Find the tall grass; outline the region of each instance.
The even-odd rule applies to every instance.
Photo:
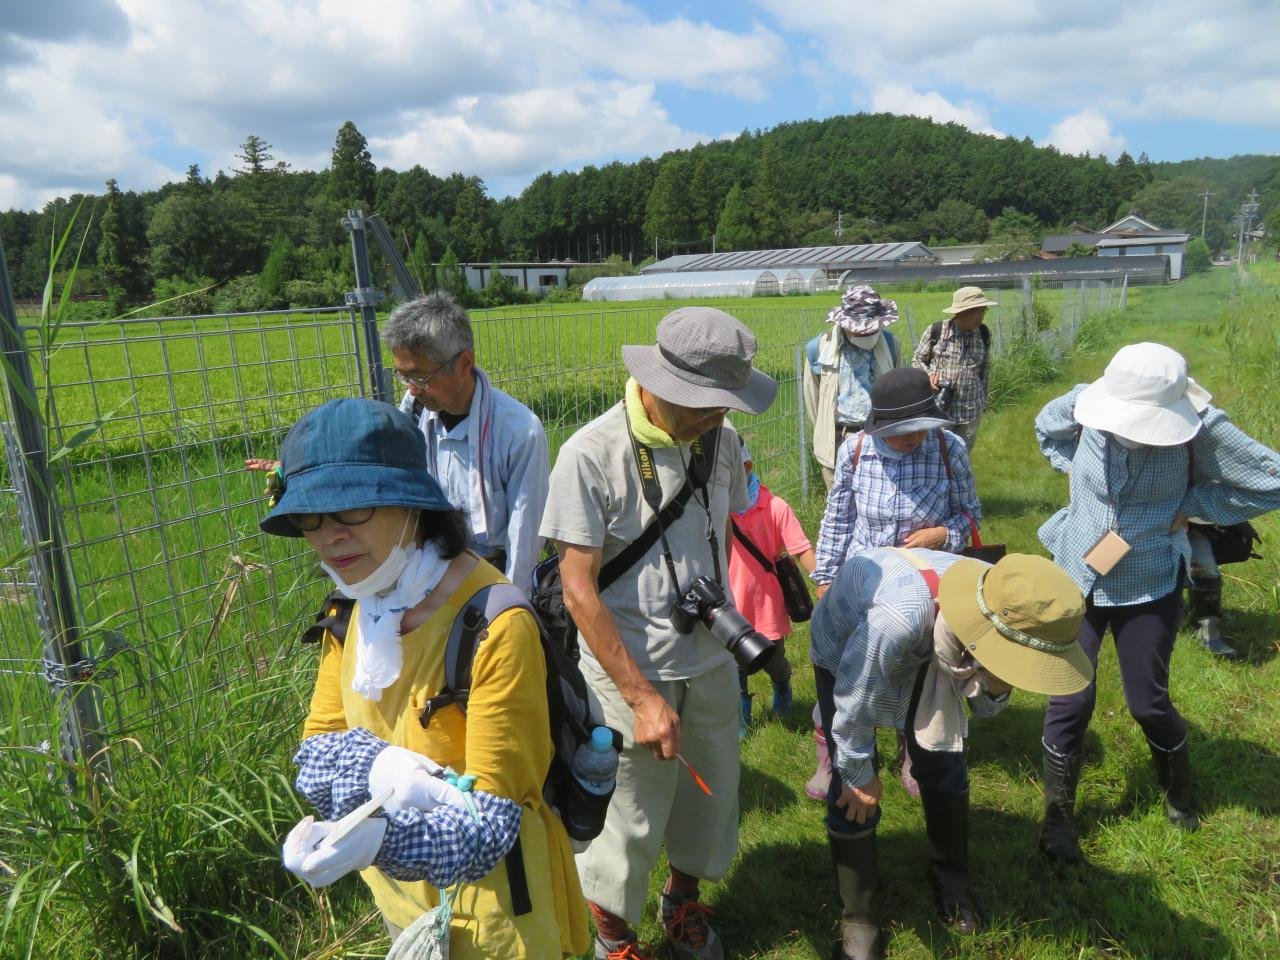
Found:
[[[309,602],[302,590],[294,611],[236,604],[218,625],[238,659],[220,664],[199,656],[231,580],[176,594],[167,584],[188,582],[208,517],[173,534],[175,581],[163,580],[164,562],[146,585],[148,643],[120,660],[123,714],[142,718],[107,744],[123,773],[116,786],[86,800],[64,795],[64,764],[38,745],[0,747],[0,955],[6,958],[373,957],[387,945],[363,887],[351,877],[318,894],[290,878],[278,865],[278,842],[304,810],[290,787],[290,757],[306,705],[315,658],[295,639],[292,620]],[[1005,718],[975,724],[972,746],[975,879],[995,918],[991,932],[968,942],[954,941],[933,922],[922,875],[925,852],[918,808],[890,781],[884,822],[885,908],[892,925],[891,957],[1268,957],[1280,952],[1280,923],[1271,892],[1280,863],[1274,731],[1280,727],[1280,709],[1266,693],[1278,679],[1272,633],[1280,607],[1272,559],[1229,570],[1228,603],[1237,614],[1231,625],[1251,660],[1241,669],[1215,663],[1191,643],[1176,652],[1175,696],[1194,724],[1193,742],[1208,804],[1206,827],[1192,839],[1174,834],[1163,821],[1137,730],[1125,713],[1112,667],[1106,663],[1082,795],[1087,850],[1098,867],[1077,876],[1050,876],[1033,852],[1040,797],[1036,767],[1040,700],[1019,696]],[[1164,339],[1180,348],[1242,426],[1275,445],[1276,413],[1267,400],[1280,313],[1266,277],[1229,306],[1214,277],[1131,294],[1131,313],[1085,325],[1077,352],[1055,359],[1031,330],[1022,349],[992,365],[994,406],[974,457],[991,538],[1036,553],[1035,527],[1065,499],[1063,484],[1040,459],[1028,427],[1038,405],[1076,381],[1095,378],[1121,337]],[[785,723],[765,720],[763,705],[743,750],[741,855],[723,882],[706,887],[717,925],[734,955],[776,959],[827,956],[839,914],[818,808],[799,792],[813,764],[807,714],[814,700],[803,627],[787,644],[798,678],[796,716]],[[190,460],[197,508],[226,497],[215,473],[238,451],[208,443],[207,461]],[[177,491],[143,497],[144,471],[119,488],[139,491],[119,508],[133,516],[184,506]],[[283,554],[260,557],[281,580],[280,595],[309,574]],[[0,725],[31,724],[28,700],[0,699]],[[761,463],[763,480],[778,489],[795,480],[793,463]],[[601,338],[575,344],[570,335],[562,347],[600,365]],[[248,487],[234,524],[250,526],[256,513]],[[498,366],[518,361],[519,343],[493,348]],[[816,530],[817,498],[796,505],[808,529]],[[163,545],[138,534],[140,554],[155,555]],[[93,563],[111,564],[112,541],[103,541]],[[639,333],[618,319],[608,338]],[[1261,523],[1269,544],[1280,540],[1270,517]],[[756,678],[757,704],[767,703],[767,684]],[[657,940],[661,933],[651,920],[641,932]],[[183,611],[205,609],[202,622]]]

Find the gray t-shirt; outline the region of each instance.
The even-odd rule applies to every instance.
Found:
[[[574,434],[560,450],[550,478],[550,491],[539,534],[545,538],[588,548],[601,548],[604,564],[637,539],[654,515],[645,501],[626,424],[625,407],[619,403]],[[677,596],[677,586],[672,584],[659,539],[650,550],[601,595],[613,617],[626,647],[648,679],[671,680],[697,677],[732,658],[728,651],[699,623],[688,636],[675,631],[669,615]],[[665,530],[682,592],[699,576],[715,577],[707,524],[715,531],[720,555],[721,581],[729,594],[725,533],[729,509],[745,510],[748,502],[737,434],[727,423],[720,436],[714,470],[708,485],[710,522],[698,487],[680,519]],[[652,450],[665,506],[680,492],[691,453],[687,443],[677,447]],[[583,659],[597,669],[601,669],[584,642],[580,641]]]

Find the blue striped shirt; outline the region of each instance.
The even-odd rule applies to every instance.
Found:
[[[489,874],[512,847],[519,835],[522,807],[513,801],[487,792],[474,793],[478,816],[457,806],[440,805],[427,812],[416,808],[383,813],[389,824],[374,865],[392,878],[409,881],[426,880],[440,889],[459,881],[472,882]],[[295,788],[311,802],[323,820],[337,820],[370,798],[367,779],[374,760],[387,744],[362,727],[347,731],[314,735],[304,740],[292,761],[299,767]]]
[[[1070,502],[1040,527],[1039,537],[1058,563],[1097,606],[1118,606],[1149,602],[1176,590],[1181,565],[1190,568],[1190,547],[1185,530],[1169,532],[1177,514],[1223,524],[1239,523],[1280,506],[1280,455],[1238,430],[1223,411],[1210,405],[1201,415],[1202,427],[1190,445],[1194,453],[1194,476],[1187,444],[1127,449],[1108,433],[1079,426],[1074,416],[1076,398],[1087,385],[1083,384],[1043,406],[1034,423],[1040,447],[1054,469],[1070,474]],[[1108,529],[1112,529],[1132,548],[1104,577],[1097,574],[1082,558]]]
[[[877,727],[903,729],[917,672],[933,655],[934,610],[930,591],[919,570],[896,550],[881,548],[853,555],[841,568],[831,588],[816,607],[811,626],[811,662],[835,676],[835,716],[831,733],[835,742],[833,760],[846,784],[862,787],[874,777],[875,732]],[[939,576],[962,557],[944,551],[914,550]],[[994,699],[983,694],[968,700],[975,716],[989,716],[1001,711],[1009,698]]]
[[[944,430],[952,475],[949,482],[936,431],[929,431],[920,446],[910,454],[895,458],[880,445],[885,441],[865,438],[856,472],[850,469],[860,433],[847,438],[837,453],[835,475],[818,536],[814,583],[831,583],[843,561],[854,553],[875,547],[900,545],[908,535],[918,530],[939,525],[947,527],[946,551],[959,552],[970,540],[969,514],[980,525],[981,511],[967,448],[960,438]]]

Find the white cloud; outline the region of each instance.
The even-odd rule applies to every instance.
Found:
[[[1109,0],[1081,0],[1069,4],[1039,0],[898,0],[892,4],[859,5],[855,22],[844,0],[753,0],[785,29],[817,44],[828,87],[833,76],[854,78],[873,90],[887,81],[940,91],[954,102],[960,90],[966,97],[980,97],[991,111],[1000,103],[1037,110],[1076,111],[1086,103],[1111,117],[1157,121],[1174,118],[1233,122],[1280,128],[1280,58],[1275,57],[1275,38],[1280,35],[1280,3],[1223,0],[1207,6],[1200,0],[1146,0],[1122,4]]]
[[[599,83],[586,81],[567,87],[542,88],[482,99],[473,97],[460,98],[442,109],[407,113],[405,119],[408,129],[395,136],[370,139],[371,148],[389,165],[401,169],[417,164],[436,170],[487,171],[490,176],[510,177],[545,167],[571,165],[583,157],[654,153],[691,145],[701,139],[671,123],[661,105],[653,99],[653,85],[610,81]]]
[[[656,94],[659,85],[759,101],[786,57],[783,39],[757,23],[731,30],[683,17],[663,19],[621,0],[373,0],[358,5],[342,0],[120,0],[117,19],[108,0],[94,0],[112,29],[57,33],[47,26],[0,25],[0,49],[20,53],[0,60],[0,178],[0,207],[36,205],[66,186],[95,191],[111,175],[126,188],[154,187],[196,161],[208,172],[234,164],[233,155],[247,134],[255,133],[272,143],[274,156],[314,169],[326,165],[336,129],[350,118],[369,139],[376,163],[396,165],[411,157],[443,175],[456,169],[519,186],[547,167],[579,165],[628,153],[654,153],[710,137],[674,123]]]
[[[985,110],[971,103],[960,105],[954,104],[936,91],[921,93],[907,86],[899,85],[885,85],[873,89],[870,100],[873,111],[929,118],[939,123],[958,123],[975,132],[999,136],[1005,136],[991,126],[990,119]]]
[[[1064,118],[1053,126],[1044,142],[1055,147],[1063,153],[1077,155],[1088,153],[1092,155],[1105,154],[1113,160],[1125,147],[1125,137],[1113,132],[1107,118],[1097,110],[1090,108]]]

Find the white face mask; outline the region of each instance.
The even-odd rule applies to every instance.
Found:
[[[868,336],[853,336],[846,334],[846,339],[853,345],[861,349],[866,350],[871,349],[875,344],[880,335],[879,332]]]
[[[405,536],[412,522],[417,521],[418,511],[409,511],[399,537],[400,542],[368,577],[353,584],[346,583],[338,572],[321,562],[321,567],[344,595],[351,599],[360,600],[386,592],[395,586],[409,562],[419,549],[411,537],[406,543]]]

